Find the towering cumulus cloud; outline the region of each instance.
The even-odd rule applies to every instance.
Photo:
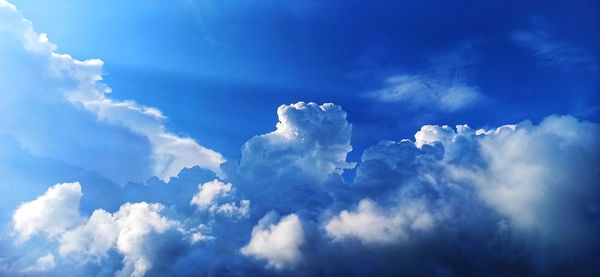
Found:
[[[242,157],[239,170],[248,175],[254,176],[259,175],[276,176],[288,174],[292,171],[300,170],[318,179],[323,179],[333,173],[340,173],[345,169],[354,167],[351,163],[346,162],[346,155],[353,149],[350,145],[351,127],[346,120],[346,113],[338,106],[331,104],[324,104],[320,106],[314,103],[299,102],[291,105],[283,105],[278,108],[277,112],[279,119],[276,130],[268,134],[254,137],[245,144],[242,149]]]
[[[58,52],[45,35],[35,33],[31,25],[10,3],[0,0],[0,276],[358,276],[471,275],[486,276],[509,275],[600,275],[600,125],[570,116],[551,115],[538,122],[525,121],[490,129],[473,129],[468,126],[424,125],[411,139],[383,140],[363,150],[358,163],[350,162],[352,127],[341,105],[300,102],[279,106],[273,132],[252,137],[242,145],[239,161],[226,158],[188,138],[180,137],[166,130],[162,112],[130,101],[117,101],[110,97],[111,89],[102,82],[102,60],[78,60]],[[416,87],[430,92],[426,82],[403,79],[392,84],[402,99],[414,97],[404,87]],[[450,91],[451,100],[465,91]],[[458,97],[471,99],[473,92]],[[460,108],[451,104],[447,110]]]

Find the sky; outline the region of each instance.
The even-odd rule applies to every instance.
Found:
[[[143,0],[65,1],[0,0],[0,276],[209,276],[534,275],[599,275],[600,241],[597,236],[600,231],[600,4],[595,1],[283,1]]]

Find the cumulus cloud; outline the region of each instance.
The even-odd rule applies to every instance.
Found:
[[[232,190],[232,184],[222,182],[217,179],[198,185],[198,191],[192,198],[190,204],[197,206],[198,209],[204,211],[208,211],[214,214],[220,214],[228,216],[244,217],[248,215],[250,204],[250,200],[240,200],[239,204],[232,202],[220,204],[222,198],[227,198]]]
[[[486,163],[484,170],[467,170],[462,167],[449,167],[451,177],[461,180],[465,180],[475,185],[481,198],[500,212],[510,217],[515,225],[527,229],[533,228],[544,233],[551,233],[561,236],[574,236],[576,231],[563,230],[557,222],[570,223],[581,226],[584,219],[576,216],[578,208],[585,211],[586,207],[598,206],[597,196],[600,190],[597,184],[597,172],[599,144],[597,139],[600,134],[598,125],[587,122],[581,122],[572,117],[550,116],[537,126],[524,122],[516,126],[506,126],[481,134],[479,144],[481,154]]]
[[[159,272],[171,274],[182,273],[280,274],[284,270],[295,270],[311,275],[326,274],[382,274],[399,275],[413,272],[549,274],[559,272],[598,272],[595,258],[600,242],[595,236],[600,227],[598,173],[600,128],[597,124],[579,120],[569,116],[550,116],[538,124],[526,121],[493,129],[474,130],[468,126],[425,125],[414,135],[414,140],[382,141],[364,150],[353,183],[346,183],[336,178],[323,179],[298,174],[310,169],[293,166],[298,169],[267,176],[228,174],[243,170],[235,166],[226,170],[230,179],[223,181],[197,170],[185,170],[167,184],[157,180],[136,194],[143,198],[167,201],[168,206],[143,202],[123,205],[114,212],[97,209],[87,219],[76,210],[81,190],[54,187],[27,206],[64,206],[78,220],[48,234],[39,226],[19,229],[28,237],[38,234],[57,244],[56,269],[62,259],[75,259],[81,262],[103,266],[117,256],[122,265],[113,267],[125,276]],[[233,202],[234,191],[248,197],[253,203],[252,213],[238,220],[212,216],[238,209],[244,202]],[[210,216],[188,212],[180,207],[194,207]],[[261,218],[265,209],[276,210]],[[30,209],[40,214],[50,209]],[[325,125],[310,131],[318,134]],[[147,190],[162,194],[155,198]],[[586,270],[572,269],[574,263]],[[71,197],[56,197],[57,192]],[[329,177],[339,175],[334,169]],[[281,213],[290,214],[280,218]]]
[[[333,173],[340,173],[345,169],[353,168],[354,164],[346,162],[346,156],[352,149],[350,141],[352,126],[346,121],[346,112],[342,110],[340,106],[328,103],[320,106],[314,103],[299,102],[291,105],[283,105],[278,108],[277,113],[279,120],[276,130],[268,134],[257,136],[246,142],[242,148],[242,157],[238,171],[252,177],[275,177],[287,174],[291,171],[300,170],[306,174],[321,180]]]
[[[112,215],[104,210],[96,210],[85,223],[67,231],[60,236],[59,241],[59,252],[61,256],[71,255],[75,254],[79,255],[85,259],[92,259],[99,260],[107,255],[107,251],[112,248],[118,235],[117,231],[118,227]]]
[[[154,253],[149,252],[148,246],[153,241],[148,239],[148,234],[153,233],[161,234],[176,227],[177,223],[162,216],[160,212],[164,207],[159,204],[150,204],[142,202],[142,203],[125,203],[114,216],[118,227],[119,233],[116,244],[118,251],[124,255],[123,262],[124,266],[119,275],[128,276],[141,276],[152,267],[152,258]]]
[[[252,237],[249,243],[241,249],[241,253],[248,256],[267,261],[267,266],[276,269],[280,269],[291,268],[301,261],[302,255],[300,248],[304,242],[304,233],[300,219],[296,214],[291,214],[284,217],[279,220],[279,217],[274,211],[264,216],[252,230]]]
[[[199,185],[198,188],[199,189],[198,193],[194,195],[190,203],[197,206],[201,209],[207,209],[214,205],[214,200],[220,197],[227,196],[232,189],[232,183],[224,183],[216,179],[215,180]]]
[[[18,236],[18,241],[23,242],[27,241],[33,236],[37,234],[43,234],[49,237],[54,237],[79,223],[81,219],[79,213],[79,203],[82,196],[80,183],[64,183],[52,186],[42,195],[30,202],[21,204],[13,214],[13,229]]]
[[[29,239],[33,234],[42,233],[47,235],[49,240],[56,240],[59,244],[58,249],[61,256],[76,256],[80,258],[80,262],[94,261],[99,262],[108,255],[108,250],[115,249],[123,255],[123,268],[119,271],[119,275],[126,276],[143,276],[145,272],[152,268],[157,249],[154,245],[158,239],[151,235],[159,235],[171,230],[180,233],[180,223],[162,216],[160,213],[164,207],[160,204],[138,203],[126,203],[121,206],[118,211],[112,214],[100,209],[94,211],[90,218],[84,221],[79,214],[79,202],[82,194],[79,183],[67,183],[53,186],[44,194],[31,202],[25,203],[16,210],[13,216],[13,227],[19,236],[19,241],[23,242]],[[33,268],[49,268],[54,265],[54,255],[41,257]]]
[[[600,215],[599,125],[567,116],[551,116],[536,124],[528,121],[496,128],[475,130],[468,126],[424,125],[411,140],[381,141],[364,150],[352,181],[342,179],[340,174],[356,165],[348,160],[352,129],[345,111],[338,105],[299,102],[278,107],[278,124],[273,132],[251,138],[242,147],[240,161],[225,161],[220,154],[199,145],[193,139],[176,136],[164,128],[165,117],[159,110],[130,101],[117,101],[110,98],[111,89],[102,82],[102,60],[81,61],[57,52],[46,36],[35,32],[14,6],[0,0],[0,51],[7,54],[0,57],[0,130],[33,154],[12,161],[16,154],[1,148],[2,158],[14,164],[41,156],[49,156],[71,165],[69,172],[91,170],[110,177],[127,176],[126,180],[158,175],[143,184],[101,187],[100,183],[85,184],[85,196],[79,183],[60,183],[44,191],[29,190],[12,204],[2,203],[9,229],[15,236],[0,235],[0,275],[39,274],[54,275],[279,275],[293,272],[309,276],[402,275],[598,275]],[[462,57],[440,59],[428,72],[392,75],[385,87],[371,95],[381,100],[455,112],[477,102],[481,95],[469,81],[469,69],[476,61],[461,64]],[[118,195],[116,203],[99,201],[108,193]],[[39,168],[62,169],[55,160]],[[11,178],[10,185],[22,185],[18,178]],[[17,204],[25,194],[28,202]]]
[[[55,265],[55,260],[54,256],[50,253],[40,257],[36,260],[34,265],[25,269],[26,272],[41,272],[46,271],[53,268]]]
[[[141,105],[133,101],[119,101],[109,98],[112,89],[102,82],[103,63],[100,59],[78,60],[69,55],[55,52],[56,46],[50,42],[45,34],[39,34],[34,31],[32,23],[23,18],[13,5],[2,0],[0,23],[2,39],[6,43],[1,46],[0,50],[14,53],[1,60],[2,76],[19,76],[15,78],[0,78],[0,88],[4,92],[0,95],[1,109],[0,132],[11,134],[28,148],[39,154],[59,157],[67,162],[94,169],[124,182],[132,179],[122,179],[124,175],[133,178],[146,178],[155,175],[164,180],[177,175],[181,169],[197,165],[221,174],[219,166],[224,160],[221,154],[200,145],[191,138],[180,137],[166,130],[163,122],[165,117],[158,109]],[[84,149],[97,151],[106,155],[112,155],[113,160],[100,162],[84,159],[79,155]],[[120,143],[114,143],[89,145],[86,141],[87,136],[114,139]],[[143,168],[145,159],[139,158],[134,161],[127,157],[144,155],[147,157],[150,169]],[[120,152],[126,153],[122,159],[126,164],[119,166],[109,166],[119,159]],[[140,167],[137,173],[128,173],[122,170],[135,165]],[[37,114],[24,113],[23,110],[37,109]],[[90,118],[83,114],[82,110],[89,112],[97,118]],[[60,127],[50,123],[57,120],[63,121]],[[142,146],[149,143],[149,154]],[[77,133],[67,127],[77,128]]]
[[[427,207],[421,203],[416,202],[405,204],[404,206],[395,208],[389,211],[383,211],[376,203],[369,199],[365,199],[359,202],[357,209],[353,212],[345,210],[331,220],[325,225],[325,229],[328,235],[334,239],[339,241],[351,238],[355,238],[366,244],[392,244],[399,241],[408,239],[411,232],[425,231],[429,229],[433,226],[434,222],[433,216],[427,211]]]

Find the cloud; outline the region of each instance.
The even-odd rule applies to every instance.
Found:
[[[185,170],[167,184],[158,180],[143,186],[122,188],[122,193],[168,204],[126,203],[113,212],[96,208],[89,217],[81,216],[73,199],[68,212],[78,216],[79,220],[48,235],[42,231],[33,232],[52,243],[34,247],[40,248],[23,268],[35,264],[35,260],[46,253],[58,253],[54,270],[60,271],[65,261],[76,261],[86,267],[96,267],[125,275],[182,274],[281,274],[290,270],[311,275],[325,274],[337,275],[380,274],[401,275],[417,272],[550,274],[562,271],[584,273],[597,272],[595,254],[600,244],[595,235],[600,228],[598,173],[600,125],[567,116],[550,116],[538,124],[526,121],[493,129],[472,129],[468,126],[425,125],[414,135],[414,140],[382,141],[364,150],[353,182],[346,184],[335,170],[324,180],[303,174],[308,168],[297,167],[275,175],[236,175],[236,164],[225,164],[228,180],[222,181],[198,168]],[[234,192],[253,202],[252,211],[234,220],[216,211],[239,203],[231,201]],[[47,203],[49,192],[32,201]],[[329,125],[316,125],[311,134],[318,133]],[[196,214],[185,207],[201,209]],[[22,243],[20,247],[33,247],[31,243]],[[64,206],[62,200],[51,205]],[[81,192],[71,197],[78,200]]]
[[[587,66],[588,68],[595,65],[597,61],[596,57],[586,49],[576,46],[572,42],[558,38],[547,29],[541,26],[537,26],[530,29],[518,30],[511,33],[511,40],[518,45],[531,51],[539,63],[543,65],[554,66],[560,66],[567,68],[577,66]]]
[[[34,235],[39,234],[43,234],[49,237],[54,237],[79,223],[81,219],[78,212],[80,199],[82,195],[81,191],[81,187],[79,183],[63,183],[50,187],[45,193],[34,200],[20,205],[13,215],[13,230],[17,233],[19,242],[24,242],[30,239]]]
[[[96,210],[85,223],[78,226],[63,233],[59,239],[59,252],[61,256],[74,255],[78,255],[84,259],[94,259],[98,261],[107,255],[107,251],[112,248],[118,236],[118,227],[113,215],[103,210]]]
[[[263,177],[275,177],[287,174],[291,171],[299,170],[320,180],[324,179],[332,173],[340,173],[345,169],[353,168],[354,164],[346,162],[346,156],[352,150],[350,139],[352,127],[346,120],[346,112],[339,106],[328,103],[320,106],[314,103],[299,102],[294,104],[280,106],[277,111],[278,119],[277,130],[267,134],[254,137],[246,142],[242,148],[242,157],[238,171],[251,177],[263,175]]]
[[[218,203],[220,198],[227,198],[232,190],[232,183],[224,183],[215,178],[215,180],[198,185],[198,193],[195,194],[190,202],[191,205],[197,206],[199,210],[208,211],[214,214],[220,214],[228,216],[245,217],[248,215],[250,206],[250,200],[241,200],[238,206],[235,202],[231,202],[220,204]]]
[[[552,116],[543,120],[537,127],[528,122],[524,122],[516,126],[506,126],[485,133],[479,141],[480,152],[486,163],[485,170],[466,170],[462,167],[450,167],[451,177],[470,182],[478,189],[481,199],[503,214],[508,216],[516,226],[530,230],[536,230],[555,239],[560,239],[554,236],[575,238],[576,233],[583,230],[562,228],[563,224],[571,226],[583,226],[585,220],[579,216],[577,210],[592,206],[598,206],[598,200],[593,198],[600,194],[600,188],[595,183],[598,179],[596,167],[599,161],[598,153],[600,149],[597,139],[600,134],[599,125],[587,122],[581,122],[570,116]]]
[[[228,195],[232,188],[232,183],[224,183],[216,179],[212,181],[202,184],[198,186],[199,192],[195,194],[190,203],[197,206],[201,209],[207,209],[212,206],[215,199],[221,197]]]
[[[44,275],[121,275],[125,276],[160,275],[281,275],[294,273],[311,276],[402,275],[598,275],[600,216],[599,125],[567,116],[550,116],[538,123],[526,121],[497,128],[475,130],[468,126],[424,125],[412,139],[385,140],[366,148],[360,158],[354,179],[340,176],[356,166],[348,160],[352,130],[345,111],[338,105],[300,102],[278,107],[276,130],[250,139],[242,147],[240,161],[225,161],[220,154],[202,147],[192,139],[176,136],[164,128],[165,117],[159,110],[130,101],[113,101],[110,88],[102,83],[102,60],[80,61],[58,53],[45,35],[37,34],[12,5],[0,0],[0,52],[0,130],[0,187],[3,191],[0,232],[0,275],[37,274],[31,270],[47,270]],[[469,99],[480,94],[468,79],[475,62],[452,56],[434,61],[427,71],[413,74],[394,74],[384,89],[391,100],[419,107],[455,112],[477,102]],[[158,175],[145,182],[116,186],[101,175],[124,181]],[[42,171],[47,178],[28,178],[33,171]],[[65,175],[84,184],[64,183]],[[50,188],[39,190],[40,184],[57,184]]]
[[[411,232],[425,231],[429,229],[433,226],[434,222],[433,216],[427,211],[427,207],[418,202],[407,203],[400,207],[395,208],[389,211],[383,211],[378,207],[376,203],[369,199],[360,200],[356,212],[343,211],[337,216],[332,219],[325,225],[325,229],[328,235],[334,239],[339,241],[351,238],[355,238],[366,244],[388,244],[409,239]]]
[[[35,264],[25,270],[27,272],[37,272],[46,271],[53,268],[55,265],[55,260],[54,256],[50,253],[40,257],[36,260]]]
[[[442,54],[433,56],[429,62],[430,67],[422,73],[412,74],[404,73],[394,74],[385,78],[383,88],[366,93],[365,96],[382,102],[395,103],[404,103],[408,108],[438,111],[453,112],[469,108],[485,98],[477,86],[473,85],[470,80],[474,74],[472,68],[478,64],[476,52],[471,45],[467,44]]]
[[[396,102],[409,104],[413,107],[452,112],[471,106],[475,103],[480,100],[482,96],[477,87],[467,85],[460,83],[446,82],[422,75],[396,75],[385,80],[385,88],[371,92],[367,95],[383,102]]]
[[[0,132],[12,135],[27,148],[39,155],[56,157],[68,163],[96,170],[120,182],[144,180],[154,175],[164,180],[177,175],[181,169],[198,165],[221,175],[219,166],[225,160],[221,154],[200,145],[191,138],[180,137],[166,130],[164,124],[165,116],[156,108],[143,106],[131,100],[123,101],[110,99],[111,89],[102,82],[103,63],[100,59],[78,60],[67,54],[59,54],[45,34],[39,34],[34,31],[32,23],[25,19],[12,5],[2,0],[0,24],[2,39],[5,43],[0,48],[3,52],[12,53],[1,60],[3,77],[12,71],[14,78],[0,78],[0,88],[4,93],[0,95],[1,109]],[[82,158],[80,152],[97,152],[104,160]],[[90,143],[89,138],[108,140],[100,143]],[[24,111],[36,110],[35,115]],[[135,166],[137,170],[123,170]],[[60,126],[53,123],[60,120]]]
[[[79,262],[84,263],[91,261],[99,262],[106,257],[111,249],[116,249],[123,257],[123,268],[119,271],[119,275],[126,276],[142,276],[151,269],[161,247],[156,243],[161,240],[155,236],[163,234],[171,230],[177,233],[186,233],[179,230],[181,223],[169,219],[159,214],[165,206],[155,203],[151,204],[144,202],[123,204],[118,211],[112,214],[100,209],[94,211],[88,220],[84,220],[79,214],[79,202],[82,195],[79,183],[66,183],[56,185],[48,189],[46,193],[34,200],[23,204],[16,210],[13,216],[13,227],[19,236],[18,241],[23,243],[39,232],[46,234],[49,240],[54,240],[58,242],[58,249],[61,256],[76,256],[80,258]],[[54,256],[44,258],[39,262],[48,268],[50,263],[54,264]],[[39,268],[36,261],[35,269]]]
[[[160,234],[165,233],[167,230],[175,228],[177,223],[164,217],[159,214],[163,207],[161,204],[150,204],[142,202],[133,204],[127,203],[123,205],[115,215],[115,220],[119,229],[119,234],[116,244],[118,251],[124,255],[123,262],[124,266],[119,275],[126,276],[141,276],[152,267],[154,253],[149,252],[148,245],[154,242],[148,239],[150,232]]]
[[[301,259],[302,255],[300,248],[304,242],[304,232],[299,218],[296,214],[291,214],[282,218],[278,221],[279,216],[273,212],[264,216],[252,230],[252,237],[249,243],[241,249],[241,253],[247,256],[250,256],[267,261],[267,266],[276,269],[282,269],[294,267]]]

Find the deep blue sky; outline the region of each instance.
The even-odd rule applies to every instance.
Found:
[[[168,127],[177,133],[190,135],[202,144],[235,158],[239,158],[239,147],[251,136],[271,131],[277,119],[274,109],[281,104],[299,101],[332,102],[342,105],[354,126],[352,160],[356,160],[364,147],[383,139],[399,139],[411,136],[423,124],[468,124],[474,127],[492,126],[529,119],[535,122],[550,114],[572,114],[584,119],[598,119],[598,81],[597,54],[600,50],[599,21],[600,4],[596,1],[544,1],[525,3],[518,1],[415,1],[404,3],[397,1],[247,1],[169,1],[147,0],[124,1],[112,0],[76,2],[61,0],[45,6],[34,0],[14,0],[14,4],[34,23],[37,31],[47,33],[59,49],[80,59],[100,58],[105,61],[106,81],[113,89],[113,99],[131,99],[161,109],[169,118]],[[427,107],[408,108],[406,103],[383,103],[364,96],[368,92],[383,88],[385,79],[391,76],[439,71],[441,66],[478,89],[485,98],[471,107],[450,112]],[[544,38],[525,45],[514,39],[519,32]],[[553,51],[535,52],[550,46]]]

